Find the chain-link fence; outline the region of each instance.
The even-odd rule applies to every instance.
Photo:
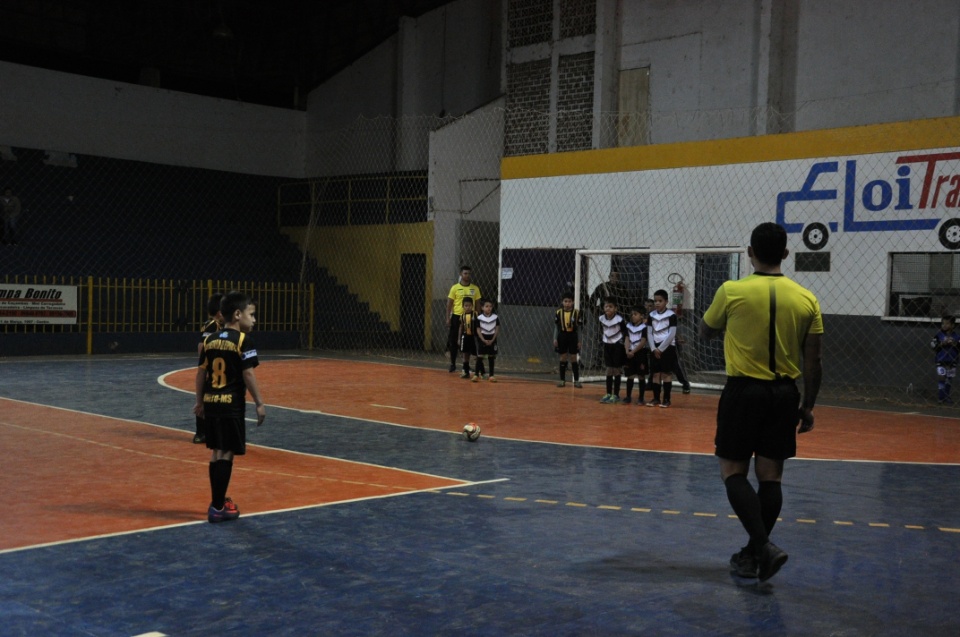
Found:
[[[573,287],[576,249],[650,248],[659,250],[743,246],[756,222],[774,220],[788,228],[791,254],[784,269],[819,296],[827,319],[827,378],[852,396],[928,399],[936,395],[933,354],[928,345],[942,313],[960,313],[960,123],[954,118],[801,134],[513,157],[503,149],[527,147],[517,141],[527,134],[551,149],[551,115],[507,112],[500,103],[465,116],[360,119],[346,128],[315,134],[307,155],[313,179],[283,179],[0,146],[0,182],[22,201],[15,244],[0,248],[0,267],[4,276],[119,277],[180,281],[215,279],[315,284],[313,308],[298,307],[302,347],[385,356],[438,365],[446,361],[446,298],[462,264],[470,264],[484,297],[495,299],[502,325],[500,373],[553,373],[558,361],[552,349],[553,313],[565,288]],[[639,121],[649,142],[733,138],[779,117],[759,108],[711,112],[563,117],[591,134],[575,136],[581,145],[615,146],[620,139],[634,139]],[[644,295],[671,284],[650,271]],[[597,261],[588,276],[608,276],[612,263]],[[687,310],[695,317],[704,299],[692,299]],[[307,333],[311,308],[315,329]]]

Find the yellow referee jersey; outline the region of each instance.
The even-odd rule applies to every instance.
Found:
[[[481,296],[480,288],[474,284],[467,286],[462,285],[459,282],[451,287],[448,298],[453,300],[453,304],[452,313],[459,316],[463,314],[463,306],[462,302],[465,297],[472,298],[475,307],[476,303]]]
[[[795,379],[801,375],[803,342],[807,334],[822,334],[824,330],[819,302],[811,292],[785,276],[756,273],[737,281],[728,281],[721,285],[702,320],[712,329],[725,330],[724,345],[727,376],[748,377],[767,380],[786,378]]]

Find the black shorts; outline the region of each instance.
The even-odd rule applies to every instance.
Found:
[[[496,356],[498,352],[498,347],[497,340],[494,340],[491,345],[487,345],[478,338],[476,342],[477,348],[477,356]]]
[[[603,351],[604,365],[608,368],[618,368],[623,366],[623,362],[625,358],[625,352],[623,341],[614,344],[606,343],[603,344]]]
[[[783,460],[796,455],[796,429],[799,423],[800,393],[794,380],[770,381],[737,377],[728,379],[719,400],[715,441],[715,455],[733,461],[748,461],[754,454],[775,460]]]
[[[559,332],[557,335],[557,346],[555,349],[556,353],[561,354],[580,354],[580,337],[578,332]]]
[[[650,353],[650,364],[649,368],[651,374],[674,374],[677,367],[677,351],[675,346],[671,345],[664,351],[662,351],[659,359],[652,350]]]
[[[627,356],[625,351],[624,358],[624,375],[628,377],[637,376],[646,376],[648,372],[649,351],[646,349],[642,349],[634,354],[632,358]]]
[[[459,336],[459,330],[461,322],[461,315],[452,314],[450,318],[450,325],[448,331],[448,341],[447,345],[451,352],[458,350],[459,346],[458,340]]]
[[[229,451],[238,456],[245,454],[245,437],[246,429],[244,417],[227,417],[207,415],[204,421],[207,449]]]
[[[477,352],[476,338],[471,334],[462,334],[461,337],[459,351],[462,353],[468,353],[474,356]]]

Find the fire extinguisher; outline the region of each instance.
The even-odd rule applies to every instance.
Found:
[[[685,288],[683,278],[679,274],[675,274],[670,277],[675,283],[671,295],[671,303],[674,311],[678,317],[682,315]]]

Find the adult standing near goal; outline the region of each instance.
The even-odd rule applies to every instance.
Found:
[[[821,351],[823,324],[818,301],[813,293],[781,274],[781,262],[788,255],[786,231],[779,225],[769,222],[758,225],[751,234],[748,254],[755,272],[739,281],[728,281],[721,285],[700,324],[701,338],[713,338],[725,329],[724,344],[727,380],[719,401],[715,445],[728,500],[749,535],[749,544],[731,557],[731,570],[741,577],[758,577],[762,583],[774,575],[787,560],[788,554],[768,540],[782,506],[781,482],[785,460],[796,455],[796,434],[810,431],[814,425],[813,411],[822,378]],[[759,487],[756,491],[748,479],[750,461],[755,455],[754,468]],[[804,390],[802,400],[795,381],[802,373]]]
[[[472,268],[468,265],[462,265],[460,269],[460,277],[457,283],[450,288],[446,308],[446,323],[448,327],[448,338],[447,345],[450,357],[450,363],[449,372],[455,372],[457,368],[457,360],[460,349],[459,338],[460,319],[463,313],[463,299],[468,296],[475,304],[481,297],[481,292],[478,286],[472,283]]]

